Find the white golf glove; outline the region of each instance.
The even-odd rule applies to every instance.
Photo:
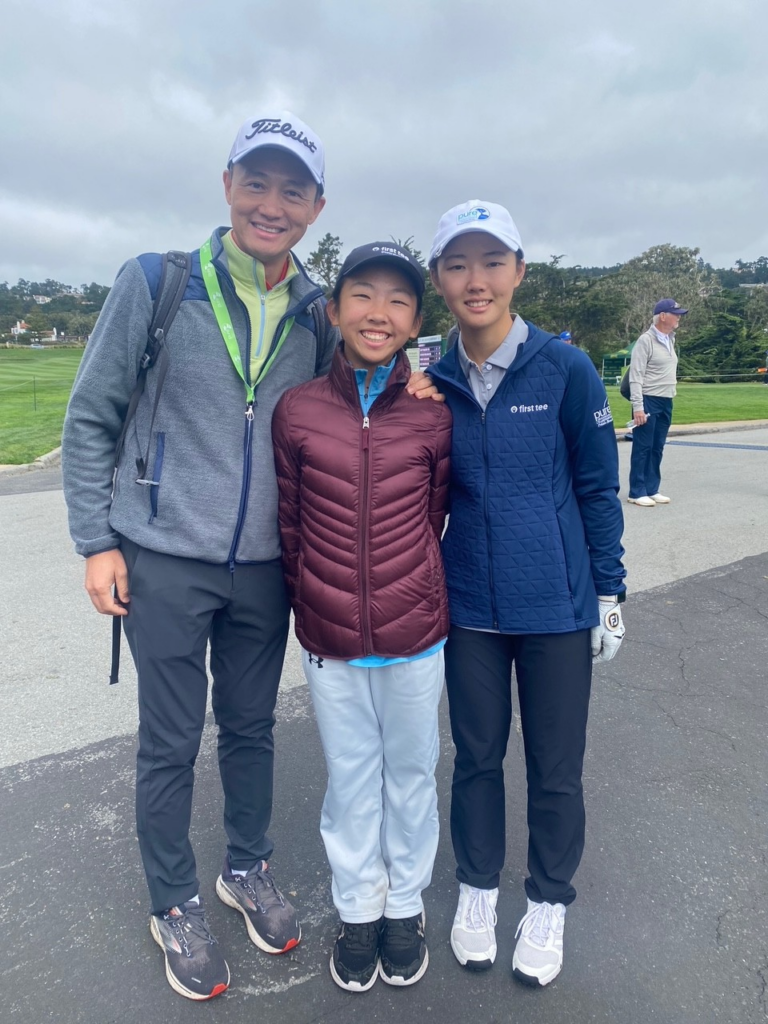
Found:
[[[594,663],[612,660],[618,651],[625,634],[625,629],[622,618],[620,607],[615,597],[598,597],[599,605],[600,623],[591,629],[591,651]]]

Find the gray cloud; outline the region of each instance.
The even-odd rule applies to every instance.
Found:
[[[5,8],[6,47],[0,98],[0,230],[4,239],[0,280],[53,277],[71,283],[110,281],[123,259],[141,251],[197,246],[215,224],[227,221],[220,176],[236,127],[259,106],[289,107],[316,129],[327,147],[328,206],[299,249],[305,256],[326,230],[341,236],[346,248],[374,237],[413,237],[424,251],[445,208],[470,197],[501,201],[514,212],[531,260],[565,252],[569,263],[612,264],[662,241],[701,247],[704,258],[720,266],[768,253],[768,113],[768,75],[762,47],[768,32],[768,6],[761,0],[733,0],[728,6],[708,0],[650,0],[632,7],[609,0],[545,0],[535,5],[496,0],[391,0],[387,5],[361,0],[303,0],[217,5],[166,0],[12,0]]]

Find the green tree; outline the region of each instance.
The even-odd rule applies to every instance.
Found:
[[[80,287],[83,297],[83,301],[86,306],[86,312],[99,312],[103,306],[110,291],[109,287],[92,282],[90,285],[84,284]]]
[[[80,313],[62,314],[68,318],[68,322],[64,328],[65,334],[67,338],[87,338],[93,330],[97,318],[97,314],[78,312]]]
[[[422,303],[422,319],[421,336],[437,336],[446,337],[455,320],[441,296],[437,293],[427,269],[425,260],[421,251],[415,247],[413,235],[403,240],[393,239],[396,244],[410,252],[423,268],[426,276],[426,282],[425,291]]]
[[[306,262],[306,267],[311,276],[318,282],[325,292],[326,297],[330,297],[341,266],[340,256],[342,249],[342,244],[339,237],[327,233],[320,240],[316,249],[311,252]]]
[[[51,324],[49,319],[40,307],[36,306],[27,314],[25,319],[28,326],[28,336],[31,341],[51,332]]]

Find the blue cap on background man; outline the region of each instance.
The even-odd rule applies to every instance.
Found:
[[[559,338],[564,341],[569,342],[572,340],[571,331],[564,331],[560,333]]]
[[[653,312],[654,316],[663,313],[681,316],[687,314],[688,310],[682,307],[672,298],[664,298],[656,303]]]

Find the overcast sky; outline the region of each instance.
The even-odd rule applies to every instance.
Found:
[[[56,279],[72,284],[111,281],[122,261],[143,251],[197,247],[215,225],[229,222],[220,175],[239,124],[267,105],[292,110],[314,128],[326,144],[327,206],[297,251],[305,257],[326,230],[341,237],[346,250],[367,240],[413,237],[427,251],[441,212],[474,197],[508,205],[519,226],[529,261],[566,253],[565,264],[612,265],[661,242],[700,247],[704,259],[720,267],[768,253],[768,2],[764,0],[536,0],[228,0],[4,0],[0,24],[4,41],[0,82],[0,281]]]

